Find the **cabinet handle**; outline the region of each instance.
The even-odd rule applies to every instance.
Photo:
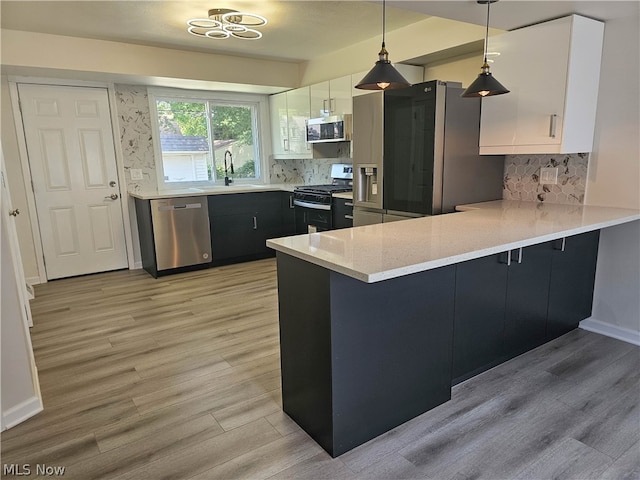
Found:
[[[290,209],[294,209],[293,196],[294,195],[290,195],[289,198],[289,207]]]
[[[323,99],[323,112],[327,113],[328,112],[327,109],[327,99]]]
[[[283,143],[284,149],[285,151],[289,151],[288,142],[289,140],[285,138],[284,140],[283,138]]]
[[[499,256],[499,263],[505,264],[510,267],[512,261],[511,256],[511,250],[509,250],[509,251],[501,253]],[[505,260],[505,256],[506,254],[506,258]]]
[[[257,217],[255,216],[253,216],[253,229],[256,230],[257,230]]]
[[[344,204],[345,206],[349,206],[352,207],[353,205],[353,203],[351,202],[345,202]]]
[[[347,219],[353,220],[353,215],[344,215],[344,218]]]
[[[519,248],[518,255],[517,263],[520,264],[522,263],[523,257],[523,247]]]
[[[564,252],[566,248],[566,237],[564,237],[561,239],[556,240],[554,244],[553,249],[559,251]]]
[[[550,124],[549,135],[551,138],[555,138],[556,136],[557,116],[557,114],[551,114],[550,117]]]
[[[332,113],[336,111],[336,99],[334,98],[330,98],[329,100],[330,110]]]

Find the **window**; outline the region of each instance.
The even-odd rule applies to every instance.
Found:
[[[157,90],[150,90],[149,96],[151,111],[155,127],[156,163],[160,188],[193,186],[221,183],[226,176],[238,181],[260,181],[262,168],[260,151],[259,118],[261,107],[266,108],[266,100],[247,95],[238,95],[236,99],[230,94],[216,92],[216,98],[208,98],[213,94]]]

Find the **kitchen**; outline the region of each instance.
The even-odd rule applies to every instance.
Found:
[[[637,208],[637,146],[634,140],[637,129],[637,100],[621,93],[637,91],[637,66],[619,58],[618,51],[627,51],[635,45],[627,43],[630,35],[637,35],[637,26],[632,15],[628,18],[611,19],[607,21],[600,85],[594,151],[590,156],[586,192],[586,203],[631,208]],[[620,285],[637,285],[637,271],[632,268],[637,257],[637,232],[629,225],[606,230],[601,239],[599,272],[597,277],[593,317],[611,319],[612,324],[628,329],[637,329],[637,299],[625,299],[624,289],[619,289]],[[12,45],[21,45],[26,49],[19,58],[11,58],[12,51],[5,52],[8,41],[3,37],[3,62],[19,65],[26,69],[49,67],[48,76],[54,75],[51,69],[80,71],[76,77],[85,76],[97,67],[90,65],[77,65],[89,61],[80,52],[106,46],[87,39],[80,45],[70,37],[50,36],[32,33],[29,37],[15,30],[9,38]],[[350,63],[358,61],[357,67],[329,74],[326,66],[336,62],[339,57],[322,58],[308,64],[299,85],[315,83],[313,72],[318,80],[325,78],[337,78],[354,70],[365,70],[371,67],[371,51],[376,52],[379,47],[379,35],[357,57],[350,52],[341,52]],[[402,41],[402,33],[389,31],[388,42],[392,61],[398,61],[424,54],[424,46],[418,53],[416,44],[405,45]],[[260,71],[261,78],[279,85],[285,81],[277,75],[297,77],[297,69],[286,63],[279,64],[276,72],[272,72],[255,62],[246,66],[249,73]],[[145,99],[137,103],[147,88],[125,85],[120,90],[122,98],[131,99],[133,112],[149,106]],[[54,65],[50,65],[46,59],[33,57],[36,52],[49,44],[59,46],[60,50],[79,53],[66,59],[61,52]],[[455,63],[441,62],[440,70],[427,71],[424,78],[442,78],[458,80],[451,76]],[[304,166],[311,164],[310,160],[280,161],[280,173],[305,171]],[[476,75],[478,67],[478,53],[473,58],[458,60],[470,70],[462,80],[469,82]],[[193,72],[193,78],[201,78],[202,72],[194,72],[194,64],[184,65],[184,55],[176,57],[176,65],[184,71]],[[3,127],[3,146],[6,159],[18,157],[10,149],[11,142],[4,143],[7,129]],[[112,74],[132,71],[132,65],[114,65]],[[328,178],[328,162],[320,160],[315,165]],[[3,121],[5,127],[12,122],[11,114],[3,107]],[[492,11],[494,17],[498,18],[500,8],[508,6],[509,2],[500,2]],[[135,142],[136,134],[127,130],[127,141]],[[147,157],[140,159],[141,166],[152,165]],[[39,274],[32,266],[28,277]],[[297,87],[297,83],[288,79],[290,88]],[[230,73],[226,71],[218,75],[227,75],[222,81],[228,80]],[[433,25],[432,30],[452,26]],[[13,164],[14,171],[20,173],[20,165]],[[141,73],[145,66],[141,64],[135,72]],[[481,24],[485,19],[478,18],[475,25]],[[32,257],[24,253],[25,263]],[[542,19],[552,18],[554,14],[549,14]],[[481,31],[473,40],[481,38]],[[284,169],[293,164],[291,171]],[[513,157],[514,165],[519,159]],[[34,50],[27,50],[30,44]]]

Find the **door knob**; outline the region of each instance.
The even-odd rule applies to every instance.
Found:
[[[20,213],[19,209],[13,209],[15,210],[11,210],[9,213],[10,216],[14,216],[15,217],[20,214]]]
[[[105,197],[105,199],[108,199],[115,200],[119,198],[118,194],[113,193],[113,194],[110,195]]]
[[[110,187],[116,187],[117,183],[114,181],[110,181],[109,184]]]

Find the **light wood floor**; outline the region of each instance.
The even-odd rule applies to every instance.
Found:
[[[451,401],[334,460],[281,411],[275,261],[267,260],[154,279],[142,271],[122,271],[56,281],[36,287],[36,299],[31,302],[35,326],[31,332],[46,410],[1,435],[2,464],[66,466],[65,479],[330,479],[640,479],[640,348],[579,329],[454,388]]]

